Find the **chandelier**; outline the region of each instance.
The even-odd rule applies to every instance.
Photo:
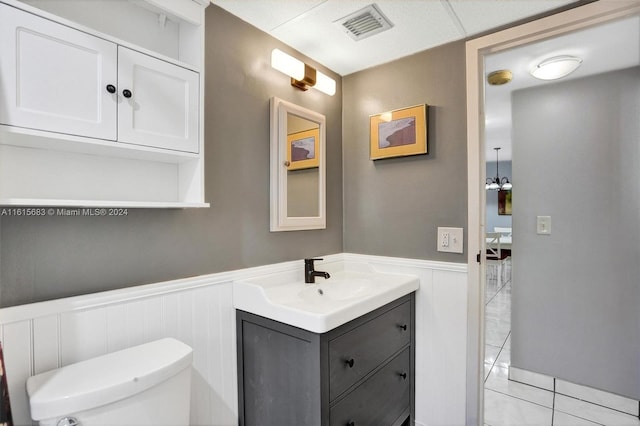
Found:
[[[512,190],[512,184],[507,177],[500,178],[498,170],[498,155],[500,147],[493,148],[496,152],[496,178],[487,178],[486,183],[486,190]]]

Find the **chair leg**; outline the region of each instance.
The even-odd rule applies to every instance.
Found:
[[[512,269],[511,268],[511,257],[507,257],[501,262],[502,264],[502,271],[503,273],[502,282],[506,284],[510,282],[511,280]]]

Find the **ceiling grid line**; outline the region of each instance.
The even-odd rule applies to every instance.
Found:
[[[463,37],[466,37],[468,34],[459,16],[454,11],[452,6],[448,0],[440,0],[443,6],[449,15],[453,23],[458,29]]]
[[[320,7],[325,4],[328,0],[322,0],[321,2],[315,5],[301,13],[271,28],[270,31],[274,31],[283,26],[292,23],[296,22],[298,20],[302,19],[306,16],[312,13],[316,8]]]

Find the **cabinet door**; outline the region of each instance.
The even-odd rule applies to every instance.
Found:
[[[199,116],[199,75],[195,72],[120,46],[118,50],[119,65],[118,70],[119,93],[121,100],[118,110],[118,141],[128,143],[196,153],[199,151],[199,136],[198,132]]]
[[[1,3],[0,4],[0,114],[0,123],[22,127],[111,140],[116,139],[116,122],[117,94],[107,92],[107,85],[117,86],[117,45]]]

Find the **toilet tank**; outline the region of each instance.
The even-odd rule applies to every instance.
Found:
[[[176,339],[166,338],[67,366],[31,377],[26,381],[32,418],[42,426],[74,425],[83,426],[108,426],[115,425],[142,426],[189,426],[192,349]]]

